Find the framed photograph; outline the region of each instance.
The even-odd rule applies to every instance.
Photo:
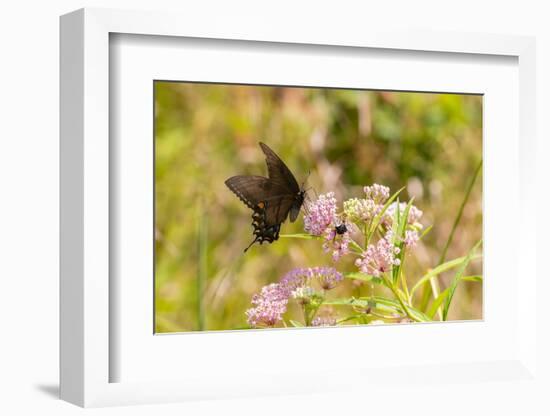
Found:
[[[472,94],[353,90],[349,89],[154,81],[155,108],[155,314],[155,333],[220,330],[384,324],[482,319],[482,95]],[[287,164],[305,168],[298,180]],[[442,224],[440,232],[424,223]],[[239,168],[252,174],[234,175]],[[445,289],[441,290],[439,283],[443,278]]]
[[[383,392],[398,379],[403,390],[460,382],[476,386],[488,382],[536,383],[536,325],[522,305],[535,304],[536,267],[529,241],[534,241],[534,217],[529,214],[534,191],[530,179],[534,168],[534,39],[506,35],[398,33],[362,30],[328,38],[319,27],[305,35],[297,28],[243,26],[238,34],[227,24],[203,25],[187,16],[154,13],[85,9],[61,17],[61,398],[81,406],[93,406],[360,390]],[[509,238],[502,238],[503,226],[513,218],[521,218],[519,227],[505,227]]]

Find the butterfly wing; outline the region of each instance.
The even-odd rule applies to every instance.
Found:
[[[273,197],[265,201],[265,218],[266,224],[270,225],[279,224],[283,223],[286,219],[292,207],[294,202],[294,198],[288,195],[280,195],[282,196]]]
[[[268,173],[269,179],[283,186],[290,194],[295,195],[300,192],[300,188],[294,176],[290,170],[271,148],[264,143],[260,142],[259,144],[266,157],[266,162],[268,169]]]
[[[252,176],[238,175],[230,178],[225,181],[226,186],[244,203],[250,208],[254,210],[258,204],[270,196],[270,191],[272,190],[273,186],[272,182],[267,178],[259,176]]]
[[[284,187],[268,178],[257,176],[251,176],[240,175],[228,178],[225,182],[229,189],[244,203],[255,212],[259,213],[263,216],[264,220],[267,225],[274,225],[282,223],[286,218],[292,205],[294,199]]]

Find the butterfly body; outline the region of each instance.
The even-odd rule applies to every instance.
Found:
[[[245,251],[257,241],[261,244],[265,241],[271,243],[279,238],[280,226],[288,217],[293,223],[297,218],[305,198],[305,192],[298,184],[292,173],[280,158],[265,143],[259,143],[266,157],[266,162],[268,169],[268,177],[249,175],[237,175],[228,179],[224,182],[232,192],[248,207],[253,210],[252,221],[254,239]]]

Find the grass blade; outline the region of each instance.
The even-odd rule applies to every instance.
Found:
[[[421,240],[426,234],[432,230],[433,226],[434,225],[429,225],[429,226],[425,228],[419,236],[419,240]]]
[[[457,228],[462,216],[464,208],[469,198],[474,185],[482,167],[482,161],[481,159],[469,184],[462,202],[452,227],[451,231],[443,249],[438,263],[439,265],[445,261],[448,249],[454,237]],[[421,302],[421,309],[424,310],[429,300],[431,294],[431,290],[430,286],[426,285]]]
[[[460,257],[449,261],[438,266],[431,270],[423,276],[419,280],[413,287],[410,292],[412,296],[417,289],[425,283],[427,283],[432,277],[436,277],[442,273],[460,265],[461,265],[466,258],[466,256]],[[471,257],[471,261],[480,258],[482,254],[476,254]]]
[[[449,291],[445,299],[443,310],[443,321],[447,320],[448,311],[457,286],[462,277],[465,270],[474,255],[474,253],[482,242],[480,239],[472,248],[462,263],[449,287]]]
[[[427,315],[415,308],[411,306],[407,305],[406,307],[408,310],[410,316],[415,320],[419,322],[429,322],[433,320]]]
[[[447,288],[437,296],[426,313],[429,317],[433,319],[437,311],[439,311],[442,303],[447,296],[450,288]],[[442,316],[441,319],[442,321]]]
[[[443,250],[438,263],[440,264],[444,262],[446,257],[447,251],[454,237],[455,232],[461,219],[463,212],[465,206],[468,200],[476,180],[481,170],[482,164],[482,159],[478,165],[474,174],[470,182],[456,217],[452,228]]]
[[[464,276],[460,279],[463,281],[478,282],[482,282],[483,280],[482,276],[478,275],[473,275],[471,276]]]
[[[440,293],[440,289],[438,280],[435,277],[431,277],[429,280],[434,299],[437,299]],[[439,305],[436,309],[440,320],[442,320],[442,313],[439,307]],[[430,315],[428,314],[428,316],[431,316],[432,320],[434,315]]]
[[[449,292],[450,287],[446,289],[442,292],[438,294],[438,286],[434,287],[432,285],[432,290],[434,294],[434,300],[430,307],[426,313],[430,317],[433,319],[437,311],[440,316],[440,320],[442,320],[442,314],[440,308],[443,301],[446,297]],[[460,279],[463,281],[481,282],[483,277],[479,276],[464,276]],[[437,285],[437,280],[433,277],[429,282],[433,282]]]

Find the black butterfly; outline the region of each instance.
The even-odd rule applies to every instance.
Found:
[[[299,186],[294,176],[282,160],[265,144],[260,142],[259,144],[266,157],[266,162],[268,170],[268,178],[260,176],[248,176],[240,175],[229,178],[225,182],[229,189],[237,195],[240,200],[253,210],[252,219],[253,233],[255,238],[245,250],[245,253],[257,240],[261,245],[265,241],[271,243],[278,239],[281,225],[289,215],[291,223],[295,221],[299,213],[304,200],[305,191]]]

